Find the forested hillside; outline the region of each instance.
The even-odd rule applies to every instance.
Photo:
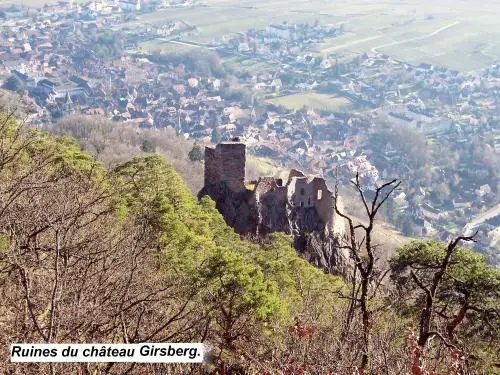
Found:
[[[193,142],[176,135],[175,130],[163,128],[155,130],[151,129],[141,129],[134,125],[120,124],[99,116],[84,116],[75,115],[65,117],[49,127],[48,131],[57,135],[68,136],[77,140],[83,150],[93,155],[109,169],[120,163],[128,160],[132,157],[156,153],[166,156],[173,167],[178,171],[185,182],[193,192],[198,192],[203,185],[203,167],[201,163],[194,163],[188,159],[188,155],[193,146]]]
[[[128,160],[116,160],[105,166],[70,138],[29,129],[5,113],[0,118],[0,343],[3,351],[0,372],[16,374],[326,374],[494,374],[498,369],[498,318],[500,277],[498,270],[489,267],[481,256],[451,244],[413,242],[399,249],[388,270],[373,269],[365,297],[358,295],[358,275],[346,274],[344,279],[323,273],[298,257],[286,236],[278,234],[253,241],[243,240],[228,227],[209,198],[197,200],[167,158],[151,152]],[[42,364],[16,365],[8,362],[8,348],[13,342],[38,343],[66,343],[204,342],[209,350],[205,365],[100,364]],[[359,300],[367,302],[368,316],[361,316]],[[357,264],[367,264],[364,252]]]

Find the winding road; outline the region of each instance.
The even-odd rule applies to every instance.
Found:
[[[379,39],[383,37],[383,35],[374,35],[376,36],[372,36],[361,39],[358,39],[341,44],[332,46],[327,48],[322,51],[324,53],[330,53],[337,50],[341,50],[351,46],[371,41],[377,39]]]
[[[212,50],[216,50],[216,48],[197,43],[179,40],[165,39],[164,37],[163,39],[159,39],[173,44],[175,44],[182,45],[191,47],[195,47],[207,49]]]
[[[412,42],[424,40],[439,34],[440,33],[461,23],[460,21],[456,21],[448,25],[442,27],[429,34],[423,36],[415,37],[399,41],[395,41],[390,43],[380,45],[372,48],[371,50],[373,53],[377,53],[379,49],[383,48],[390,47],[407,43]]]

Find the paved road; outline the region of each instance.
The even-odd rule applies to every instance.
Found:
[[[373,47],[371,51],[374,53],[378,53],[378,49],[389,47],[390,47],[407,43],[412,42],[424,40],[431,37],[435,36],[444,31],[461,23],[459,20],[448,25],[442,27],[429,34],[422,36],[407,39],[399,41],[397,41]]]
[[[185,45],[186,46],[202,48],[211,50],[215,50],[217,48],[215,47],[211,47],[204,45],[192,42],[183,41],[177,40],[171,40],[162,38],[162,39],[159,40],[163,40],[173,44]]]
[[[478,216],[465,226],[463,231],[465,236],[469,236],[472,235],[479,226],[486,221],[500,215],[500,204],[498,204],[498,205],[490,209],[484,213]]]

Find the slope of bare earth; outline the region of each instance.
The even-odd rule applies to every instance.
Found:
[[[390,224],[386,223],[380,218],[375,221],[374,238],[373,242],[378,248],[376,253],[382,266],[394,255],[396,249],[400,246],[414,239],[415,238],[407,237],[402,234]],[[352,216],[355,221],[365,224],[365,216],[361,202],[358,198],[345,189],[343,189],[342,194],[343,204],[347,213]]]

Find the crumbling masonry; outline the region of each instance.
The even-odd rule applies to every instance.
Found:
[[[328,188],[324,179],[319,177],[309,178],[297,170],[291,170],[286,184],[280,179],[272,177],[262,177],[255,181],[245,181],[246,147],[241,141],[219,143],[215,148],[205,147],[205,187],[199,192],[200,197],[206,195],[210,196],[228,224],[239,234],[264,236],[273,232],[282,232],[293,236],[295,248],[305,259],[329,272],[340,272],[340,268],[344,262],[337,248],[337,241],[334,231],[335,220],[333,194]]]

